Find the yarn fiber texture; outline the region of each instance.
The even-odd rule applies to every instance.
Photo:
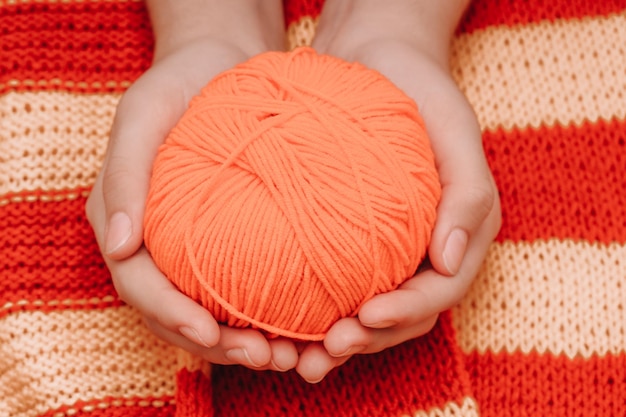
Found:
[[[381,74],[362,65],[319,54],[310,48],[299,48],[290,52],[267,52],[218,75],[191,102],[189,108],[161,146],[155,161],[145,215],[145,243],[160,270],[183,292],[206,307],[218,321],[234,327],[254,327],[270,334],[301,340],[321,340],[335,321],[358,314],[359,308],[374,295],[392,290],[414,274],[427,251],[441,190],[430,143],[415,103]]]

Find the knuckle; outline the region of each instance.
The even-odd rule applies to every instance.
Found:
[[[105,194],[111,191],[111,188],[116,188],[116,185],[125,181],[131,174],[130,170],[127,168],[128,158],[124,157],[125,156],[112,155],[106,168],[103,173],[103,190]]]
[[[498,197],[495,187],[487,185],[469,185],[464,187],[463,192],[463,206],[467,208],[470,222],[476,227],[482,224],[492,216]]]
[[[131,161],[126,156],[112,156],[106,168],[103,173],[102,189],[103,197],[106,202],[110,202],[116,195],[123,194],[131,183],[140,180],[142,176],[140,172],[135,172],[131,167]]]

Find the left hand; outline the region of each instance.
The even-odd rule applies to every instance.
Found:
[[[143,243],[143,218],[152,167],[158,148],[186,110],[191,99],[216,75],[255,55],[270,50],[280,50],[284,44],[281,0],[185,0],[146,0],[155,39],[154,63],[125,93],[118,104],[106,156],[86,205],[86,212],[119,297],[141,314],[148,328],[162,339],[212,363],[242,365],[255,369],[289,370],[296,365],[298,357],[294,343],[284,339],[269,339],[255,329],[238,329],[218,324],[209,311],[183,293],[160,271]]]
[[[489,247],[500,227],[501,217],[498,193],[484,155],[480,129],[473,110],[451,76],[448,65],[449,42],[467,1],[440,2],[401,0],[393,3],[370,0],[360,0],[354,4],[349,0],[327,0],[313,45],[320,52],[359,62],[382,73],[416,102],[430,136],[442,187],[442,196],[437,212],[437,219],[428,253],[431,266],[422,269],[396,290],[376,296],[362,306],[357,317],[339,320],[329,331],[323,343],[308,344],[302,349],[296,370],[308,382],[319,382],[334,368],[346,362],[352,355],[378,352],[427,333],[435,324],[439,314],[455,305],[464,295],[477,274]]]

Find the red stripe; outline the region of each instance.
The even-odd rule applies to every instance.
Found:
[[[63,87],[62,90],[77,90],[81,92],[91,92],[124,91],[118,83],[133,81],[150,66],[153,39],[150,24],[142,2],[74,2],[70,3],[56,2],[51,4],[32,2],[31,3],[0,7],[0,84],[6,85],[0,89],[0,94],[9,90],[44,89],[60,89],[54,85],[33,87],[28,85],[6,86],[12,80],[31,80],[38,81],[56,79],[91,84],[95,82],[104,83],[113,81],[118,85],[95,87]]]
[[[610,0],[577,2],[569,0],[522,0],[512,1],[490,0],[472,0],[458,31],[467,33],[490,26],[499,25],[505,25],[510,26],[523,24],[536,23],[543,20],[572,19],[594,16],[603,16],[624,11],[626,7],[626,0]],[[316,17],[320,14],[324,0],[284,0],[285,21],[287,25],[298,21],[305,16]]]
[[[512,417],[533,415],[540,416],[613,416],[623,415],[626,408],[626,355],[568,359],[562,356],[543,355],[535,353],[494,354],[487,352],[482,354],[476,353],[469,355],[466,362],[471,377],[475,395],[483,417],[498,417],[505,415]]]
[[[521,0],[513,1],[491,0],[473,0],[459,29],[462,32],[470,32],[490,26],[497,25],[505,25],[510,26],[534,23],[544,20],[553,21],[559,19],[579,19],[594,16],[603,16],[624,11],[626,7],[626,0],[579,1],[565,0]]]
[[[0,257],[2,264],[0,271],[0,307],[9,302],[15,303],[21,300],[59,301],[111,297],[117,298],[107,269],[101,256],[91,229],[84,214],[85,198],[81,197],[74,200],[46,203],[39,201],[7,204],[0,207]],[[55,309],[76,307],[75,305],[41,306],[28,305],[16,306],[12,309]],[[85,305],[80,307],[99,307],[98,303]],[[7,314],[7,310],[1,310],[0,315]]]
[[[460,404],[470,393],[469,381],[456,344],[449,314],[445,313],[431,333],[374,355],[357,355],[341,367],[331,372],[321,383],[313,385],[307,383],[294,373],[255,372],[241,367],[216,367],[212,375],[213,398],[220,400],[212,402],[217,416],[261,416],[290,415],[307,417],[322,416],[366,416],[415,415],[417,411],[444,407],[450,400]],[[180,390],[191,391],[179,381],[178,386]]]
[[[34,89],[50,89],[77,90],[83,92],[124,91],[119,82],[132,82],[150,65],[153,40],[149,21],[142,2],[116,2],[38,3],[30,3],[0,7],[0,32],[2,47],[0,51],[0,83],[5,85],[0,91]],[[547,2],[540,0],[509,2],[499,2],[495,0],[479,0],[473,2],[461,26],[461,31],[467,32],[493,25],[509,25],[530,23],[545,19],[576,18],[614,13],[626,10],[626,0],[617,0],[577,4],[562,0]],[[287,24],[298,21],[304,16],[318,17],[324,0],[308,0],[294,1],[284,0],[285,19]],[[5,86],[11,80],[30,80],[39,81],[52,79],[87,83],[87,86],[60,87],[56,85],[31,86],[22,84],[15,86]],[[93,86],[92,83],[106,83],[112,81],[118,84]]]
[[[211,378],[206,376],[202,371],[190,371],[185,368],[181,368],[177,373],[176,378],[176,403],[177,407],[176,414],[179,417],[211,417],[215,416],[213,387]],[[232,390],[230,392],[236,395]],[[236,413],[235,415],[244,415]]]
[[[283,0],[284,14],[286,26],[298,21],[304,17],[311,17],[316,18],[320,13],[325,0]]]
[[[507,131],[501,130],[485,132],[483,136],[486,153],[501,194],[503,217],[503,225],[498,240],[531,241],[536,239],[569,238],[604,242],[626,242],[626,143],[626,121],[613,120],[609,122],[586,123],[580,126],[559,126]]]

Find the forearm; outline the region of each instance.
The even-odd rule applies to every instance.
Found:
[[[466,0],[448,0],[444,1],[422,0],[396,0],[385,2],[378,0],[326,0],[319,23],[317,45],[319,49],[346,50],[353,50],[368,43],[390,40],[414,45],[440,62],[447,63],[451,39],[460,20],[470,1]],[[344,45],[334,44],[338,38]]]
[[[245,47],[246,54],[253,55],[267,49],[282,49],[284,45],[284,27],[281,0],[154,0],[146,0],[147,6],[155,38],[155,59],[177,49],[181,46],[202,38],[210,37],[233,43],[240,47]]]

